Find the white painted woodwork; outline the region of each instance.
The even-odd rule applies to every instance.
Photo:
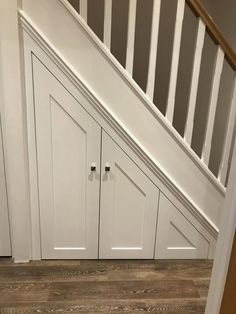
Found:
[[[232,97],[229,114],[228,119],[226,132],[225,139],[221,161],[219,171],[218,178],[222,184],[226,185],[227,170],[228,172],[229,162],[230,153],[233,137],[234,127],[235,123],[236,111],[236,75],[234,81],[233,86],[233,90]]]
[[[166,197],[164,194],[160,193],[159,209],[158,214],[157,227],[156,240],[155,259],[205,259],[208,257],[209,243],[181,213],[178,210]]]
[[[32,66],[31,61],[32,53],[38,58],[65,87],[83,106],[90,114],[138,166],[181,212],[204,236],[209,241],[210,245],[208,258],[214,258],[215,245],[217,236],[217,231],[208,221],[202,212],[199,212],[187,198],[184,198],[180,191],[177,191],[170,181],[162,180],[156,166],[152,161],[147,159],[140,148],[136,145],[134,141],[113,118],[102,106],[98,99],[92,93],[77,77],[76,78],[64,62],[60,63],[54,51],[45,46],[44,42],[39,40],[40,36],[36,38],[33,34],[29,35],[30,30],[26,24],[22,24],[29,32],[23,31],[26,74],[27,117],[29,159],[31,202],[32,245],[32,259],[41,259],[41,249],[39,225],[38,184],[37,171],[34,114],[33,88],[32,85]]]
[[[180,200],[183,206],[202,222],[201,218],[217,233],[220,221],[225,190],[215,177],[193,152],[183,139],[170,125],[146,95],[134,83],[127,71],[116,61],[97,37],[67,3],[63,0],[42,0],[34,3],[30,0],[22,0],[21,18],[26,28],[29,27],[29,31],[45,51],[49,50],[58,62],[59,66],[63,68],[67,76],[71,77],[76,86],[82,85],[91,98],[95,101],[95,107],[109,122],[124,137],[125,141],[132,142],[131,146],[145,164],[151,176],[161,184],[164,189],[171,191],[176,199]],[[53,15],[57,17],[52,23],[49,17]],[[140,128],[145,118],[145,127]],[[63,19],[64,25],[60,24]]]
[[[104,43],[109,50],[110,50],[111,46],[111,33],[112,15],[112,0],[105,0],[104,23],[104,37],[103,39]]]
[[[150,99],[153,101],[154,90],[155,82],[156,65],[157,53],[158,40],[159,30],[160,13],[161,5],[161,0],[154,0],[153,5],[153,12],[152,21],[151,36],[150,47],[149,66],[148,70],[147,87],[147,92],[146,92]]]
[[[209,164],[211,148],[213,132],[215,119],[217,104],[219,92],[221,77],[223,68],[224,58],[224,53],[220,46],[218,47],[215,64],[215,68],[214,70],[212,86],[210,99],[208,117],[207,119],[206,130],[205,138],[203,147],[202,158],[203,162],[208,166]]]
[[[129,7],[128,24],[127,43],[126,63],[126,69],[132,77],[133,72],[133,68],[134,52],[135,31],[136,20],[136,16],[137,0],[129,0]]]
[[[183,22],[185,6],[185,0],[178,0],[176,18],[175,26],[174,39],[172,56],[171,69],[169,85],[168,98],[167,102],[166,117],[172,125],[174,113],[175,99],[176,93],[177,79],[180,53],[181,39]]]
[[[191,84],[189,100],[187,117],[186,121],[185,134],[184,136],[187,143],[191,146],[193,130],[194,122],[194,118],[197,96],[198,86],[200,74],[201,61],[202,57],[203,45],[204,45],[205,33],[206,27],[202,20],[199,17],[198,23],[198,27],[197,34],[195,51],[194,58],[193,68]]]
[[[234,147],[232,157],[232,162],[230,167],[229,176],[229,181],[225,200],[223,206],[223,215],[221,225],[221,230],[218,238],[216,251],[214,263],[212,273],[205,314],[220,313],[220,309],[224,292],[228,271],[230,260],[232,253],[233,242],[235,237],[236,231],[236,142],[234,139]]]
[[[0,116],[0,257],[3,256],[11,256],[11,246],[10,235],[9,216],[7,198],[6,188],[5,171],[4,155],[3,146],[2,132],[1,115]]]
[[[99,172],[100,158],[100,147],[101,129],[95,121],[56,79],[46,69],[38,60],[34,58],[34,79],[36,130],[38,162],[39,190],[41,230],[42,252],[42,258],[49,259],[97,258],[98,250],[98,224],[99,202],[99,188],[100,176]],[[91,172],[90,168],[93,162],[98,166],[95,173]]]
[[[23,84],[22,61],[20,53],[21,47],[19,18],[17,10],[19,3],[17,0],[1,0],[0,3],[0,104],[2,116],[2,127],[4,143],[4,150],[6,174],[7,185],[8,205],[10,217],[11,229],[12,256],[15,262],[24,262],[29,261],[31,245],[30,236],[30,208],[29,195],[28,164],[25,125],[25,109]]]
[[[86,23],[87,21],[87,9],[88,11],[87,4],[87,0],[80,0],[80,14],[84,20]]]
[[[110,136],[103,131],[102,143],[101,190],[100,227],[99,250],[99,257],[106,259],[112,258],[125,259],[129,258],[132,259],[143,258],[149,259],[154,257],[155,233],[159,191],[140,169],[110,137]],[[110,165],[110,172],[105,172],[105,165]]]

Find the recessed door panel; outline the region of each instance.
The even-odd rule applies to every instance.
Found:
[[[84,258],[98,258],[98,227],[99,201],[101,128],[85,110],[40,62],[35,58],[33,62],[34,72],[35,111],[38,164],[39,192],[42,258],[46,259],[61,258],[65,259]],[[96,166],[95,170],[91,170],[92,165]]]
[[[100,230],[100,258],[153,258],[154,254],[154,248],[158,199],[159,191],[138,167],[112,139],[103,131],[102,142],[102,163],[101,174],[102,178],[101,189]]]
[[[158,218],[157,229],[156,242],[155,259],[204,259],[208,258],[209,243],[181,213],[166,197],[164,194],[160,193],[159,211]]]

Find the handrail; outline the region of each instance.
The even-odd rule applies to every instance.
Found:
[[[206,29],[208,33],[217,45],[220,45],[225,54],[225,56],[227,60],[233,69],[236,70],[236,53],[232,47],[230,45],[212,18],[208,13],[206,9],[202,3],[198,0],[186,0],[187,3],[190,7],[196,16],[201,18],[206,25]]]

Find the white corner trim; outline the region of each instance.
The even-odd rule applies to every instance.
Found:
[[[67,0],[57,0],[60,1],[82,28],[84,32],[89,39],[94,42],[97,47],[102,53],[106,59],[115,69],[120,76],[129,86],[135,93],[143,103],[148,110],[154,115],[166,130],[174,139],[179,146],[183,149],[195,164],[215,187],[220,191],[224,197],[226,193],[226,189],[220,181],[213,174],[209,169],[192,149],[189,145],[184,139],[175,129],[172,125],[161,113],[153,103],[152,101],[143,91],[133,79],[130,74],[126,71],[111,53],[107,47],[103,44],[77,12],[70,4]],[[20,12],[25,17],[25,13],[20,11]]]
[[[133,136],[131,136],[122,123],[113,117],[103,102],[96,97],[92,90],[88,88],[83,81],[75,71],[73,71],[73,67],[69,64],[64,59],[53,45],[51,45],[47,39],[24,12],[20,10],[19,13],[20,20],[22,27],[38,45],[60,69],[78,89],[92,105],[95,109],[135,153],[140,159],[150,170],[173,194],[183,205],[201,224],[216,240],[217,238],[219,230],[215,224],[194,204],[180,187],[172,180],[168,176],[163,169],[154,162],[152,158]],[[224,191],[221,191],[224,195]]]

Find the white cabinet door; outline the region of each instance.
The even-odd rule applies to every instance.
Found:
[[[155,259],[204,259],[208,258],[209,243],[195,228],[161,192],[160,195],[159,210],[157,228],[156,242]]]
[[[0,256],[11,256],[10,232],[9,229],[9,219],[7,202],[6,189],[5,173],[4,160],[3,148],[2,133],[1,118],[1,114],[0,116]]]
[[[69,259],[98,258],[99,191],[100,179],[100,160],[101,128],[94,120],[60,83],[35,57],[33,61],[34,79],[35,109],[38,167],[39,193],[41,234],[42,258],[47,259]],[[94,162],[97,166],[96,171],[90,169]]]
[[[101,197],[100,220],[100,228],[99,257],[106,259],[114,258],[123,259],[152,259],[154,255],[156,220],[158,203],[159,191],[147,177],[114,141],[103,131],[102,142],[102,156],[101,179]],[[110,171],[105,171],[105,167],[110,167]]]

